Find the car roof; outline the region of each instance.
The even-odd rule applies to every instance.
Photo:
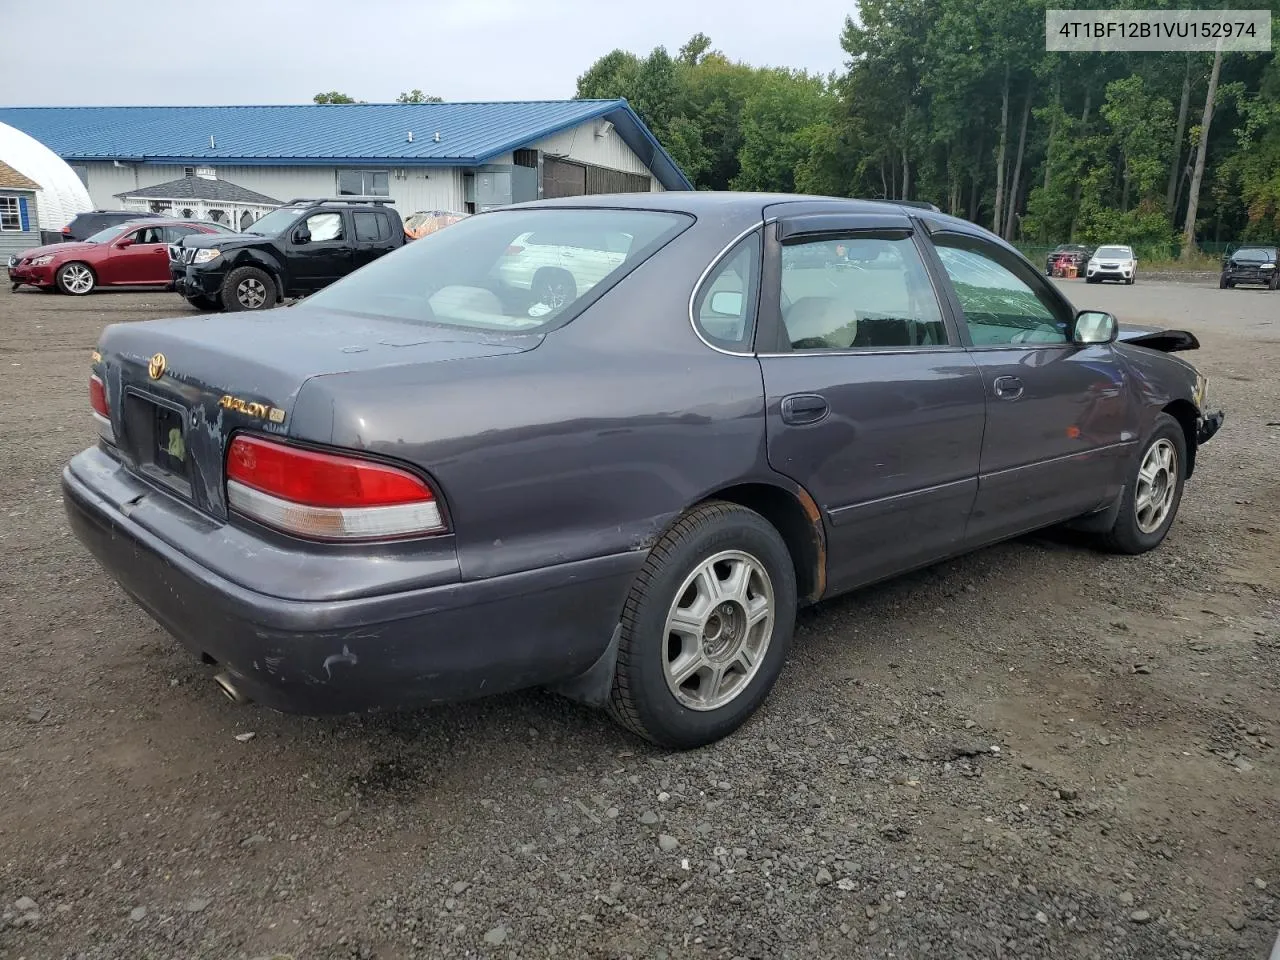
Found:
[[[666,191],[662,192],[601,194],[537,200],[508,205],[499,209],[510,210],[552,208],[636,209],[685,213],[698,217],[719,216],[727,219],[760,218],[766,209],[772,207],[770,217],[785,212],[775,208],[794,204],[796,214],[828,213],[869,214],[889,212],[928,219],[942,226],[952,226],[970,233],[978,232],[1005,245],[1004,241],[972,222],[911,203],[902,203],[894,200],[839,197],[818,195],[760,192],[708,191]]]

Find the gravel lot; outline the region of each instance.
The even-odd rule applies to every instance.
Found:
[[[0,289],[0,619],[0,958],[296,958],[300,960],[419,957],[760,958],[877,957],[1265,958],[1280,926],[1280,466],[1280,294],[1140,280],[1134,287],[1064,284],[1079,306],[1102,306],[1131,321],[1172,322],[1198,333],[1212,398],[1229,412],[1225,428],[1205,450],[1169,541],[1141,559],[1102,556],[1067,538],[1024,538],[825,605],[802,616],[792,659],[764,710],[736,736],[709,749],[671,756],[647,747],[594,714],[547,693],[533,693],[395,717],[312,720],[230,705],[193,661],[116,588],[67,532],[57,483],[61,466],[94,435],[85,394],[89,351],[104,323],[184,312],[175,294],[112,292],[79,299]]]

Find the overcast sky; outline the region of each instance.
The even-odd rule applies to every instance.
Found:
[[[369,102],[388,101],[413,87],[449,100],[558,99],[574,95],[576,78],[597,58],[617,46],[644,54],[660,43],[672,54],[695,32],[702,31],[731,59],[824,72],[843,67],[839,36],[846,15],[856,10],[853,0],[655,0],[628,3],[615,0],[389,0],[137,0],[126,4],[87,0],[0,0],[2,32],[28,40],[7,45],[0,62],[0,103],[7,105],[255,104],[308,102],[316,92],[335,89]]]

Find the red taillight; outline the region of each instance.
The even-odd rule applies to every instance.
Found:
[[[104,418],[109,418],[110,412],[104,383],[98,375],[94,374],[90,379],[89,390],[91,405],[94,412]]]
[[[228,449],[226,468],[229,506],[265,524],[302,536],[326,539],[378,539],[440,533],[446,529],[436,498],[428,485],[412,473],[374,461],[294,447],[260,437],[238,435]]]
[[[62,227],[60,232],[65,235],[71,235],[71,230],[69,225]]]
[[[506,255],[510,256],[514,256],[519,254],[523,251],[524,247],[519,245],[509,245],[506,249]]]
[[[89,386],[90,401],[94,418],[97,423],[100,436],[108,442],[114,444],[115,440],[114,433],[110,418],[110,409],[104,382],[96,373],[91,375]]]

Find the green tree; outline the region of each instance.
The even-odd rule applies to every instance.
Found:
[[[313,98],[313,102],[317,104],[350,104],[358,102],[355,99],[344,93],[337,91],[330,91],[316,94]]]
[[[731,186],[736,190],[778,191],[795,191],[797,172],[807,160],[825,119],[824,102],[826,92],[822,79],[804,73],[778,69],[769,72],[745,103],[742,118],[742,145],[739,156],[740,169]]]
[[[442,103],[443,99],[439,96],[429,95],[425,94],[422,90],[415,88],[413,90],[399,94],[396,99],[396,103]]]

